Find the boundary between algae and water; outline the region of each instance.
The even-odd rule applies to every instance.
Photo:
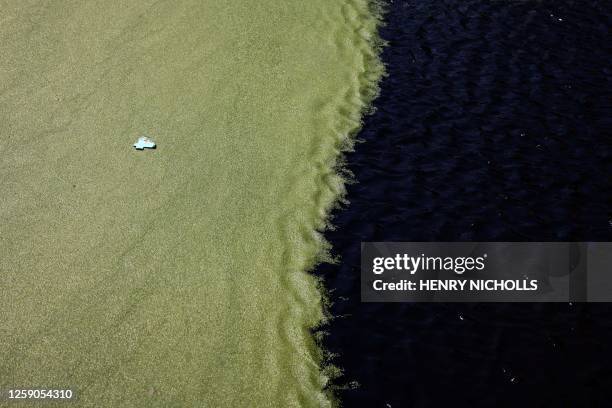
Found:
[[[322,347],[322,340],[325,336],[325,326],[333,317],[329,312],[331,301],[322,278],[312,274],[319,263],[334,263],[340,261],[333,257],[330,244],[324,239],[324,232],[333,228],[331,214],[333,210],[347,205],[345,184],[353,182],[352,174],[345,164],[344,155],[353,150],[363,123],[362,118],[374,112],[372,104],[379,93],[379,82],[385,75],[385,68],[380,56],[385,43],[379,36],[378,31],[383,22],[385,3],[381,0],[343,0],[342,17],[346,29],[350,31],[350,43],[342,42],[346,37],[345,33],[340,36],[336,32],[335,45],[339,52],[357,52],[359,60],[354,74],[344,93],[337,96],[337,100],[324,102],[318,108],[319,115],[331,106],[335,109],[332,122],[328,124],[331,128],[313,137],[310,150],[305,155],[315,169],[317,190],[313,196],[308,219],[294,216],[297,210],[292,208],[283,216],[278,225],[284,239],[283,263],[287,268],[281,277],[282,283],[291,299],[288,304],[296,306],[278,322],[279,334],[288,344],[291,354],[281,359],[295,368],[301,365],[287,362],[305,358],[317,366],[309,373],[299,373],[300,377],[309,379],[309,384],[315,384],[322,392],[317,398],[320,406],[341,406],[335,393],[339,386],[333,382],[342,375],[342,368],[330,363],[333,356]],[[309,304],[303,294],[304,285],[298,276],[305,272],[314,280],[322,302],[316,305]],[[292,332],[290,320],[308,322],[306,326],[301,328],[300,339],[309,351],[308,357],[300,355]],[[300,387],[297,398],[302,406],[313,400],[305,385]],[[277,390],[282,394],[282,379],[278,379]],[[296,257],[299,245],[303,253],[301,257]],[[297,230],[299,234],[297,241],[294,235]],[[331,141],[330,134],[335,136]]]

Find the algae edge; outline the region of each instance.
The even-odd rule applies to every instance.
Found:
[[[312,254],[306,264],[305,272],[314,277],[318,291],[321,297],[321,320],[307,328],[309,332],[308,340],[313,359],[319,362],[319,381],[323,387],[323,393],[327,403],[335,407],[342,405],[336,393],[341,390],[359,386],[356,382],[344,383],[347,379],[342,380],[343,370],[332,362],[335,355],[324,349],[323,340],[327,334],[326,328],[334,316],[329,312],[332,305],[331,295],[325,286],[324,276],[317,276],[313,273],[320,263],[336,263],[340,261],[333,253],[331,245],[324,237],[324,231],[334,229],[332,212],[348,205],[345,185],[355,183],[354,177],[346,165],[345,155],[353,151],[356,142],[362,142],[357,137],[363,125],[363,117],[373,114],[375,110],[373,103],[380,93],[379,83],[386,75],[386,70],[380,56],[387,43],[379,36],[379,28],[384,25],[384,16],[387,9],[385,0],[346,0],[345,5],[345,22],[353,31],[353,46],[360,52],[362,60],[362,68],[358,76],[358,81],[352,89],[354,95],[344,97],[345,104],[338,109],[334,132],[341,134],[329,156],[326,168],[318,165],[317,184],[320,188],[317,192],[314,206],[318,215],[310,229],[311,233],[303,237],[306,245],[312,248]],[[357,14],[358,18],[349,18],[348,11]]]

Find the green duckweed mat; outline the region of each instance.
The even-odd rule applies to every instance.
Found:
[[[320,260],[326,246],[320,235],[331,207],[343,194],[343,180],[336,170],[341,151],[348,148],[382,73],[376,32],[380,17],[370,0],[100,1],[63,1],[0,0],[0,321],[0,388],[72,388],[77,398],[70,406],[113,407],[258,407],[329,406],[336,402],[325,388],[328,380],[322,355],[310,331],[325,318],[323,295],[309,270]],[[136,151],[131,145],[143,134],[157,141],[157,150]],[[0,405],[15,405],[1,398]]]

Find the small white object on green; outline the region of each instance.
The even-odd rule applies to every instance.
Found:
[[[150,138],[145,136],[141,136],[136,142],[133,146],[137,149],[139,150],[143,150],[146,148],[155,149],[156,147],[156,143],[151,139]]]

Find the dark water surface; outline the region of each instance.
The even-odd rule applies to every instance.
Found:
[[[334,362],[346,370],[341,382],[358,381],[360,387],[339,392],[345,407],[435,407],[520,406],[525,407],[612,406],[612,304],[361,304],[359,290],[360,241],[536,241],[591,240],[612,241],[612,171],[611,79],[612,43],[610,36],[612,1],[547,1],[397,0],[390,4],[383,36],[390,43],[383,56],[388,69],[375,115],[368,117],[355,153],[348,155],[348,165],[358,183],[348,187],[350,205],[334,214],[337,229],[326,234],[342,262],[318,268],[333,293],[335,319],[329,327],[325,347],[340,355]]]

